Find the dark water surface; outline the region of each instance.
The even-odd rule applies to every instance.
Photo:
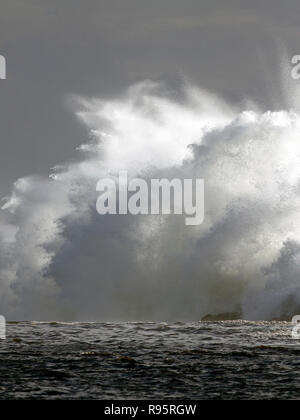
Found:
[[[163,399],[167,398],[204,399],[237,399],[268,398],[300,399],[300,341],[291,337],[292,324],[283,322],[267,322],[225,321],[227,322],[163,323],[49,323],[31,322],[9,323],[7,327],[7,340],[0,340],[0,399],[7,399]]]

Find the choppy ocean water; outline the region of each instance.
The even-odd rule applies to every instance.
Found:
[[[291,337],[292,325],[286,322],[266,322],[226,321],[222,322],[167,323],[83,323],[29,322],[7,323],[7,340],[0,340],[0,399],[255,399],[300,399],[300,341]]]

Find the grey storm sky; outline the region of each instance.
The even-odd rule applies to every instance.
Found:
[[[66,104],[66,95],[73,94],[96,96],[110,96],[118,94],[132,84],[145,79],[159,80],[176,87],[185,76],[194,82],[225,97],[228,101],[239,102],[248,99],[272,108],[281,107],[279,89],[276,82],[281,48],[285,48],[291,55],[300,53],[300,0],[263,0],[241,1],[227,0],[9,0],[0,0],[0,51],[7,59],[7,80],[0,82],[0,136],[1,140],[0,167],[0,195],[8,194],[11,184],[19,177],[31,174],[46,174],[53,165],[75,158],[77,146],[87,140],[88,132],[76,119]]]

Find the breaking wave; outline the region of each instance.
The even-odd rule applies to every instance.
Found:
[[[208,313],[241,312],[246,319],[272,319],[297,312],[300,301],[300,115],[295,111],[264,112],[254,107],[239,111],[215,96],[193,86],[186,87],[179,98],[163,86],[147,81],[132,87],[117,99],[107,100],[74,97],[70,100],[77,115],[89,129],[91,139],[79,148],[80,156],[77,161],[55,168],[48,179],[34,176],[20,179],[14,184],[11,195],[6,199],[0,214],[0,309],[9,319],[110,320],[197,320]],[[97,197],[95,186],[99,178],[116,175],[120,170],[127,170],[130,175],[143,177],[200,178],[205,179],[205,220],[201,226],[186,226],[181,216],[98,216],[95,207]]]

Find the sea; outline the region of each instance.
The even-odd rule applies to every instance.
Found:
[[[262,399],[300,399],[300,340],[292,336],[293,326],[290,322],[254,322],[238,321],[157,323],[151,322],[76,322],[72,323],[54,322],[16,322],[7,324],[7,338],[0,341],[0,399],[63,399],[134,400],[167,399],[215,400]]]

